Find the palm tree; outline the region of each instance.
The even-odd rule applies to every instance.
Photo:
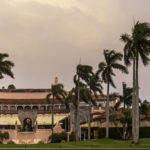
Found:
[[[147,114],[150,110],[150,103],[146,100],[145,100],[141,103],[140,108],[140,113],[144,115],[148,115]]]
[[[12,90],[11,89],[13,90],[16,89],[15,85],[14,84],[10,84],[9,86],[8,84],[8,89]]]
[[[126,112],[126,108],[128,112],[129,108],[132,104],[132,95],[133,89],[128,87],[127,87],[126,83],[123,82],[122,84],[123,94],[122,95],[115,93],[114,95],[119,98],[119,100],[115,105],[116,110],[123,102],[123,113]],[[123,122],[123,139],[127,138],[126,137],[126,122]],[[126,120],[125,118],[124,120]]]
[[[60,101],[62,103],[64,103],[64,101],[66,97],[66,92],[65,92],[63,84],[57,83],[59,84],[53,84],[55,85],[52,84],[51,86],[50,93],[46,95],[48,96],[46,98],[48,103],[50,104],[51,102],[52,106],[52,121],[51,119],[52,125],[52,136],[53,138],[53,133],[54,133],[53,129],[54,125],[54,102],[55,104],[54,100],[56,100],[56,99]],[[50,99],[50,98],[52,95],[52,103]]]
[[[66,98],[65,101],[67,108],[68,109],[70,109],[69,104],[73,104],[74,108],[75,108],[74,115],[74,120],[75,118],[74,123],[74,128],[73,132],[75,133],[75,137],[76,141],[79,141],[79,132],[80,128],[79,124],[77,120],[79,120],[79,112],[77,111],[78,107],[78,100],[77,102],[78,96],[78,89],[79,88],[75,87],[71,89],[72,90],[68,92],[70,93],[68,93]]]
[[[67,96],[66,100],[65,101],[67,106],[70,102],[71,103],[74,105],[75,111],[75,126],[74,124],[75,128],[75,131],[76,141],[79,141],[80,137],[80,106],[79,108],[80,102],[90,103],[89,102],[88,100],[91,99],[91,95],[89,90],[85,84],[79,80],[79,76],[76,74],[74,77],[74,81],[75,87],[72,88],[72,89]],[[94,101],[91,102],[94,104]],[[69,107],[68,105],[67,108]]]
[[[112,77],[117,75],[114,73],[114,69],[121,71],[124,73],[128,73],[128,72],[125,66],[124,66],[117,62],[120,61],[121,61],[123,57],[124,56],[120,53],[118,53],[113,50],[109,51],[111,50],[104,50],[104,52],[105,62],[101,62],[99,65],[99,71],[101,74],[102,79],[107,85],[107,93],[106,110],[106,138],[109,138],[109,93],[110,85],[115,88],[117,87],[115,85]]]
[[[129,108],[132,104],[132,97],[133,89],[129,87],[128,88],[125,82],[122,83],[122,88],[123,92],[122,95],[118,94],[119,93],[114,93],[115,97],[118,97],[119,99],[119,100],[115,105],[116,110],[121,104],[123,104],[123,108],[125,111],[125,108],[129,109]]]
[[[78,65],[77,68],[78,70],[78,74],[83,81],[85,81],[86,84],[89,89],[91,97],[90,98],[92,99],[88,99],[88,102],[90,106],[89,108],[88,119],[88,139],[89,141],[91,137],[90,132],[91,134],[91,126],[90,128],[91,120],[91,104],[93,100],[93,96],[95,96],[96,99],[97,97],[97,93],[102,94],[102,90],[103,88],[101,84],[102,83],[99,77],[98,73],[93,73],[93,68],[91,66],[87,65]]]
[[[4,78],[4,75],[7,75],[11,77],[12,78],[14,78],[14,76],[12,72],[12,70],[11,70],[14,65],[15,64],[11,61],[7,60],[5,60],[8,56],[9,58],[9,55],[5,53],[0,53],[0,79]]]
[[[139,142],[139,87],[138,78],[139,62],[139,58],[141,58],[142,62],[145,65],[143,66],[147,66],[149,62],[149,58],[148,57],[150,53],[150,39],[149,41],[150,35],[150,24],[145,22],[143,23],[137,22],[134,26],[132,30],[132,34],[130,35],[126,34],[122,34],[121,36],[121,40],[125,43],[124,50],[124,60],[126,65],[131,65],[131,61],[133,61],[133,89],[132,108],[132,129],[133,143],[138,144]]]

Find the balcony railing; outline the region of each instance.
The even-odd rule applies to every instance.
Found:
[[[18,114],[18,110],[0,110],[0,114]],[[53,112],[50,110],[37,110],[37,114],[50,114]],[[68,113],[69,111],[65,109],[58,109],[53,111],[55,112],[53,113]],[[29,111],[30,111],[30,110],[29,109]]]

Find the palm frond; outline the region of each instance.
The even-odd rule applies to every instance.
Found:
[[[120,53],[116,53],[116,51],[109,59],[110,64],[113,63],[114,63],[119,60],[121,61],[123,57],[124,56]]]
[[[126,43],[127,43],[127,42],[132,40],[129,34],[123,34],[120,36],[120,40]]]
[[[128,71],[127,68],[124,66],[120,64],[115,63],[111,65],[114,69],[120,70],[122,73],[126,73],[127,75]]]
[[[47,93],[46,99],[49,104],[51,103],[50,99],[51,93],[49,93],[48,95]]]

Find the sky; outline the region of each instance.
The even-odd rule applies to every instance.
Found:
[[[104,60],[103,53],[103,49],[113,49],[119,52],[123,52],[124,43],[120,42],[120,35],[123,33],[131,33],[131,29],[133,26],[133,21],[150,22],[150,1],[148,0],[0,0],[0,53],[8,53],[9,57],[8,59],[14,62],[15,66],[13,69],[15,79],[5,76],[5,78],[0,81],[0,87],[5,86],[6,88],[10,84],[14,84],[18,88],[49,88],[54,81],[54,79],[57,75],[59,82],[64,84],[66,90],[70,90],[73,86],[73,76],[75,73],[77,65],[81,59],[81,64],[85,64],[93,66],[95,72],[96,71],[100,62]],[[139,75],[140,98],[150,100],[150,96],[149,92],[150,86],[149,82],[150,70],[150,66],[144,67],[140,62]],[[122,82],[126,82],[128,86],[132,86],[132,69],[130,66],[128,76],[115,71],[116,75],[114,79],[117,89],[111,88],[111,91],[122,92]],[[104,93],[106,93],[106,88],[104,84]]]

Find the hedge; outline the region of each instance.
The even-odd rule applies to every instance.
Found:
[[[109,128],[109,137],[113,139],[122,139],[123,129],[124,128],[118,127],[113,127]],[[140,131],[139,132],[140,138],[150,138],[150,127],[140,127]],[[104,128],[99,128],[98,133],[98,137],[101,138],[105,138],[106,133],[106,129]],[[131,131],[133,130],[129,129],[130,133],[133,133]]]
[[[141,138],[149,138],[150,136],[150,127],[140,127],[140,133],[139,131],[140,137]]]
[[[122,133],[123,129],[118,127],[119,128],[109,128],[109,137],[114,139],[118,139],[122,138]],[[106,128],[99,128],[98,133],[98,137],[101,138],[105,138],[106,134]]]
[[[62,142],[67,141],[67,133],[65,132],[61,132],[63,133],[54,133],[52,137],[52,134],[49,138],[50,141],[51,139],[51,143],[58,143]],[[69,141],[75,141],[75,134],[72,132],[69,136]]]
[[[66,141],[67,139],[67,133],[65,132],[61,132],[63,133],[55,133],[49,137],[49,140],[51,140],[51,143],[59,143],[63,140]]]

